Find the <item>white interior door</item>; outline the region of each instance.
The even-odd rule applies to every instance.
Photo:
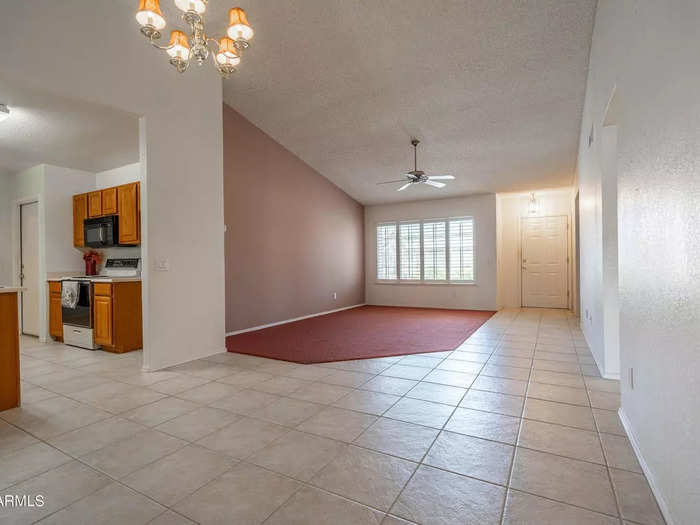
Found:
[[[568,308],[567,216],[552,216],[550,217],[530,217],[522,219],[522,301],[524,307]]]
[[[21,240],[20,276],[21,286],[26,289],[21,293],[21,319],[22,333],[37,336],[39,335],[39,298],[38,265],[39,258],[38,251],[38,202],[22,204],[20,208]]]

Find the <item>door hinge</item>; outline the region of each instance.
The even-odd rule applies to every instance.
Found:
[[[570,293],[567,289],[567,297],[571,296],[570,295]]]
[[[570,261],[568,255],[567,258],[567,263],[568,265]]]

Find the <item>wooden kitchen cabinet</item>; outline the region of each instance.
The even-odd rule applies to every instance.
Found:
[[[119,244],[134,245],[140,244],[140,182],[136,182],[73,196],[73,241],[75,247],[84,247],[84,219],[109,215],[118,215],[119,232],[118,237]]]
[[[61,281],[49,281],[49,320],[50,336],[57,340],[63,341],[63,329],[61,303]]]
[[[20,368],[18,302],[18,291],[0,293],[0,412],[19,406],[21,394],[20,383]]]
[[[75,247],[84,247],[84,221],[88,215],[88,194],[79,194],[73,196],[73,242]]]
[[[117,187],[117,204],[119,212],[119,244],[140,244],[140,214],[139,195],[140,187],[138,182],[122,185]]]
[[[102,208],[102,191],[96,191],[88,193],[88,217],[92,218],[94,217],[98,217],[103,215]]]
[[[121,353],[142,348],[141,281],[128,282],[94,283],[93,316],[93,326],[94,342],[102,346],[105,351]]]
[[[117,201],[117,187],[114,187],[101,190],[101,199],[102,215],[111,215],[116,214],[118,210]]]
[[[94,326],[93,331],[95,344],[112,346],[113,342],[113,335],[112,331],[113,325],[113,316],[112,299],[111,295],[107,296],[94,296]]]

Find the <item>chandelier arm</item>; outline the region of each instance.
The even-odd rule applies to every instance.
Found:
[[[171,48],[174,46],[172,45],[162,46],[156,43],[156,41],[152,36],[149,40],[152,46],[158,49],[166,51]]]

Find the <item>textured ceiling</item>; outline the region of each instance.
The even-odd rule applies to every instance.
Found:
[[[11,116],[0,124],[0,173],[14,173],[38,164],[43,163],[95,172],[113,168],[139,161],[138,118],[134,115],[104,107],[28,90],[0,79],[0,102],[10,106]]]
[[[238,72],[224,83],[224,101],[356,199],[365,204],[501,191],[518,191],[571,184],[575,163],[596,0],[442,0],[430,2],[411,0],[303,0],[241,0],[256,34]],[[377,186],[376,182],[395,179],[412,166],[411,135],[422,140],[418,166],[430,174],[452,174],[458,178],[442,191],[422,185],[397,194],[393,186]],[[227,4],[210,2],[208,25],[219,32],[224,28]]]

